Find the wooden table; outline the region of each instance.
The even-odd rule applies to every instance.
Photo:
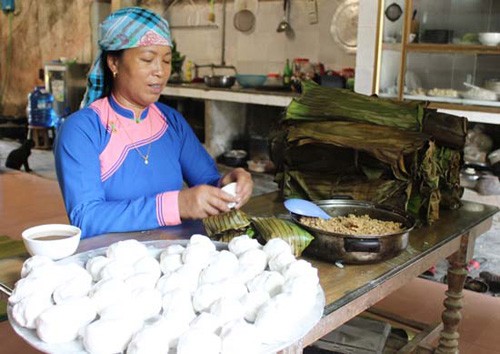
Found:
[[[443,315],[443,324],[437,352],[456,352],[458,343],[458,327],[463,285],[467,273],[465,267],[468,260],[473,254],[474,240],[491,227],[493,215],[499,210],[495,207],[465,201],[463,207],[453,211],[442,211],[440,219],[430,227],[422,227],[411,232],[407,249],[400,255],[387,261],[369,265],[347,265],[343,270],[331,264],[315,260],[310,260],[319,271],[320,281],[326,295],[326,304],[323,318],[307,335],[294,345],[283,352],[290,353],[301,353],[302,349],[357,315],[388,295],[398,289],[442,259],[449,257],[450,267],[448,274],[449,287]],[[16,218],[12,203],[6,210],[5,205],[12,202],[19,207],[24,207],[38,211],[29,223],[23,218],[18,219],[21,225],[19,229],[35,224],[45,223],[49,220],[54,222],[65,216],[63,208],[46,214],[43,209],[46,203],[40,196],[45,194],[47,188],[55,188],[58,182],[41,179],[42,188],[32,188],[32,177],[41,178],[24,174],[20,176],[16,173],[16,179],[33,190],[26,190],[27,194],[19,197],[25,201],[15,202],[16,197],[8,191],[6,202],[0,210],[2,229],[6,214]],[[116,241],[128,238],[143,240],[168,239],[188,239],[192,233],[205,233],[201,222],[187,222],[179,226],[141,232],[118,234],[110,234],[83,240],[79,246],[78,252],[106,246]],[[276,192],[252,198],[244,209],[250,216],[287,215]],[[8,352],[18,352],[26,346],[19,337],[17,341],[11,338],[12,332],[4,321],[0,326],[0,342],[4,343],[1,336],[8,336]],[[3,173],[0,177],[5,194],[5,187],[15,182]],[[4,268],[0,266],[0,281],[7,281]],[[8,236],[19,237],[20,229]],[[10,230],[15,230],[15,225],[9,222]],[[17,260],[18,274],[22,260]],[[12,285],[14,280],[8,281]]]
[[[341,269],[330,263],[309,259],[318,270],[321,284],[325,292],[326,304],[322,319],[303,339],[285,351],[287,353],[301,353],[303,347],[311,344],[320,338],[370,307],[434,265],[440,260],[448,258],[450,262],[448,273],[448,289],[444,303],[445,308],[442,315],[443,323],[441,328],[439,343],[435,353],[458,353],[458,327],[462,305],[462,291],[467,273],[466,266],[473,254],[475,239],[491,228],[493,217],[499,209],[493,206],[464,201],[461,209],[441,211],[440,219],[431,226],[421,227],[410,232],[408,248],[398,256],[387,261],[368,265],[348,265]],[[287,215],[277,192],[251,199],[244,209],[251,215]],[[437,332],[429,333],[430,338]]]

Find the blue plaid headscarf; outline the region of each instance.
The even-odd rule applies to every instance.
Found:
[[[82,107],[88,106],[94,101],[100,98],[104,92],[104,73],[103,66],[107,63],[102,63],[101,57],[103,51],[113,51],[151,45],[165,45],[172,46],[170,31],[168,22],[157,14],[149,10],[137,7],[131,7],[118,10],[107,17],[100,25],[99,47],[99,51],[87,78],[87,88],[82,103]]]

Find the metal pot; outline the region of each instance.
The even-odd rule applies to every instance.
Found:
[[[333,217],[342,216],[353,214],[358,216],[367,215],[372,218],[381,220],[398,222],[403,225],[403,231],[393,234],[357,236],[334,233],[307,226],[300,221],[300,215],[291,213],[292,220],[316,237],[304,251],[305,255],[331,262],[341,261],[352,264],[374,263],[395,257],[407,247],[409,231],[415,226],[415,219],[405,212],[394,208],[364,201],[332,199],[314,202]]]
[[[240,167],[245,165],[247,158],[248,153],[246,151],[242,150],[232,150],[225,152],[223,155],[224,159],[224,163],[229,166],[236,167]]]
[[[211,87],[224,88],[228,88],[232,87],[235,83],[236,79],[234,76],[222,75],[211,75],[209,76],[205,76],[204,78],[204,82],[207,86]]]

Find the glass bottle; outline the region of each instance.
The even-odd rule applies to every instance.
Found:
[[[286,61],[283,73],[283,84],[285,87],[289,87],[291,86],[291,82],[292,74],[293,74],[289,59],[286,59]]]

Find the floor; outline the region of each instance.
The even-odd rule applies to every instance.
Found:
[[[496,334],[500,329],[500,301],[499,294],[490,292],[485,294],[466,290],[464,299],[465,309],[463,316],[465,322],[460,325],[463,332],[460,347],[461,353],[500,353]],[[444,295],[445,285],[442,281],[447,269],[447,264],[444,260],[436,265],[435,273],[424,279],[418,278],[389,297],[379,303],[374,307],[404,315],[421,322],[431,324],[439,321]],[[488,271],[500,275],[500,213],[497,212],[491,229],[477,239],[474,256],[478,262],[479,268],[471,268],[469,275],[473,278],[477,277],[481,271]],[[52,151],[34,149],[30,157],[29,162],[34,174],[50,179],[56,179],[54,168],[54,159]],[[258,195],[278,188],[273,181],[273,176],[268,174],[254,174],[255,189],[253,194]],[[482,196],[471,190],[465,190],[464,199],[500,206],[500,196]],[[20,145],[15,141],[4,139],[0,141],[0,164],[4,165],[8,153]],[[425,300],[418,302],[420,298]]]

